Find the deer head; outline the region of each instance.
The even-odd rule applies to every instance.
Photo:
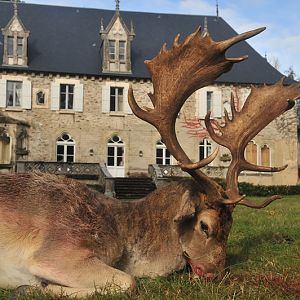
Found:
[[[226,179],[227,186],[226,191],[213,180],[199,170],[217,157],[217,150],[209,157],[201,161],[194,163],[189,159],[177,140],[175,129],[176,118],[181,108],[190,95],[198,89],[213,83],[215,79],[225,72],[229,71],[235,63],[245,60],[247,56],[236,58],[227,58],[225,54],[226,50],[235,44],[261,32],[266,28],[261,28],[238,35],[226,40],[218,42],[213,41],[207,32],[201,36],[199,27],[195,32],[189,35],[183,43],[179,43],[179,34],[175,39],[171,49],[167,49],[166,44],[164,44],[158,55],[153,59],[145,62],[152,77],[154,93],[148,94],[154,107],[141,109],[135,100],[132,87],[129,90],[129,103],[135,115],[156,127],[171,154],[177,159],[181,168],[190,174],[199,185],[202,204],[201,210],[196,215],[192,225],[196,233],[185,245],[184,253],[196,273],[207,277],[224,267],[225,255],[225,247],[231,224],[231,214],[235,205],[239,204],[254,208],[262,208],[279,198],[279,196],[272,196],[261,204],[254,203],[239,195],[238,184],[238,177],[241,171],[245,170],[275,172],[281,171],[286,167],[271,168],[253,165],[245,160],[244,155],[245,148],[250,140],[274,119],[293,106],[296,98],[300,96],[299,83],[284,87],[282,81],[272,86],[253,87],[249,96],[241,111],[235,111],[233,95],[231,101],[232,119],[225,110],[225,126],[218,126],[219,132],[215,132],[210,121],[210,113],[207,114],[205,121],[207,129],[212,139],[219,144],[228,148],[232,156]]]

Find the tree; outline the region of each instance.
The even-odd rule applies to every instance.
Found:
[[[283,73],[285,73],[287,77],[294,80],[296,78],[296,74],[293,69],[293,66],[291,66]]]
[[[279,70],[280,66],[279,59],[276,57],[270,57],[268,60],[269,63],[277,70]]]

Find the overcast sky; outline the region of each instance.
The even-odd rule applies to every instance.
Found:
[[[300,77],[300,0],[294,0],[277,1],[271,0],[241,0],[237,1],[229,0],[218,0],[219,15],[239,33],[245,31],[253,29],[257,27],[266,26],[267,30],[248,41],[262,56],[267,55],[268,61],[278,59],[279,63],[279,70],[283,73],[292,66],[297,76]],[[153,0],[149,1],[137,0],[120,0],[120,10],[186,14],[203,15],[216,15],[216,0]],[[111,9],[115,8],[115,0],[48,0],[26,0],[27,3],[31,3],[94,8]]]

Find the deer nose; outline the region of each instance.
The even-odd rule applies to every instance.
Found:
[[[191,267],[194,274],[199,277],[204,278],[211,280],[215,279],[217,276],[217,270],[216,266],[210,263],[202,263],[192,262],[190,261],[189,263]]]

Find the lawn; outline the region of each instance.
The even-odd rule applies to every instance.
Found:
[[[137,289],[133,295],[111,295],[101,296],[96,294],[88,300],[105,299],[201,299],[273,299],[300,299],[300,196],[287,196],[264,209],[256,210],[244,207],[237,207],[234,212],[234,224],[229,238],[227,255],[228,259],[228,272],[221,282],[207,282],[197,279],[193,279],[187,270],[170,276],[166,278],[148,279],[139,279]],[[16,298],[11,291],[0,290],[0,299],[42,300],[59,299],[50,295],[44,295],[37,292],[32,294],[22,295]],[[68,299],[66,296],[60,299]]]

